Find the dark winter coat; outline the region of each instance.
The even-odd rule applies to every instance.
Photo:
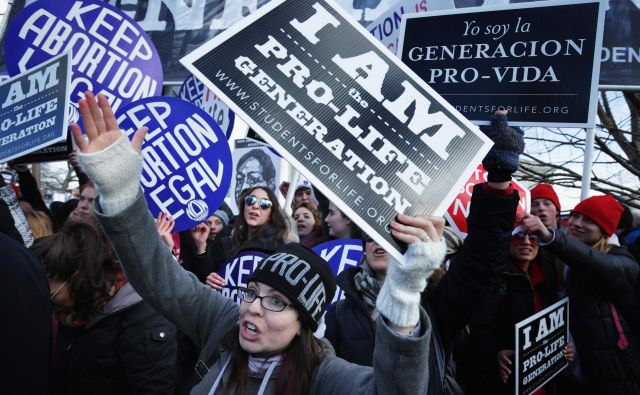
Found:
[[[554,241],[546,248],[570,266],[567,281],[567,289],[570,300],[570,328],[575,341],[577,353],[584,378],[595,393],[608,394],[640,394],[640,346],[637,337],[633,335],[624,317],[628,315],[633,299],[635,282],[639,271],[638,264],[624,247],[612,247],[608,253],[597,251],[580,241],[561,232],[556,232]],[[624,332],[630,344],[624,351],[617,346],[619,336],[612,314],[611,303],[617,309]]]
[[[85,327],[78,329],[59,327],[57,345],[57,378],[55,394],[93,394],[172,394],[174,390],[176,371],[176,352],[175,327],[157,312],[134,291],[130,284],[126,284],[104,308],[104,314],[90,322]]]
[[[505,267],[493,294],[485,300],[474,315],[470,323],[471,343],[474,351],[478,352],[476,363],[486,374],[486,380],[483,384],[492,388],[491,392],[513,394],[514,383],[512,374],[507,384],[498,383],[498,368],[496,354],[501,350],[515,350],[514,328],[517,323],[535,314],[534,290],[527,275],[511,261]],[[535,288],[540,296],[542,307],[548,307],[557,301],[556,282],[556,272],[550,261],[530,264],[540,264],[544,281],[536,284]]]
[[[207,243],[208,247],[206,253],[202,255],[198,255],[192,252],[184,256],[184,268],[196,275],[201,282],[205,283],[207,277],[210,273],[215,272],[231,257],[243,251],[258,251],[268,254],[274,251],[282,244],[274,241],[274,238],[277,232],[275,228],[271,227],[266,227],[261,233],[260,237],[246,242],[239,247],[234,244],[232,236],[223,237],[221,238],[217,237],[211,244]]]
[[[51,315],[51,307],[49,297],[49,285],[46,273],[37,258],[19,242],[0,232],[0,278],[2,282],[0,289],[0,315],[2,323],[0,327],[0,348],[1,352],[0,363],[0,393],[10,395],[37,395],[46,394],[50,383],[51,329],[50,319]]]
[[[469,318],[484,296],[490,293],[494,288],[504,264],[508,261],[508,254],[516,209],[519,199],[516,190],[509,196],[498,196],[485,190],[483,185],[476,185],[473,192],[470,213],[468,219],[468,235],[461,249],[453,258],[447,273],[435,289],[423,298],[423,304],[434,324],[429,357],[429,394],[454,393],[460,392],[448,364],[454,340],[467,324]],[[370,316],[361,298],[352,296],[354,290],[345,283],[347,298],[333,306],[326,318],[327,329],[325,333],[334,346],[338,355],[352,362],[361,361],[371,361],[374,338]],[[352,276],[353,270],[343,275],[343,281]]]

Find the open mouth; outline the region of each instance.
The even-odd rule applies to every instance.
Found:
[[[382,248],[376,248],[374,251],[374,256],[379,257],[386,256],[387,254],[387,252]]]
[[[248,332],[253,335],[257,335],[259,332],[257,328],[254,324],[250,323],[246,322],[248,323],[245,323],[245,326]]]
[[[250,212],[249,215],[249,217],[257,219],[259,218],[259,214],[255,212]]]

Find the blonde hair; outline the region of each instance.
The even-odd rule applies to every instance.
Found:
[[[35,210],[25,210],[24,214],[26,218],[33,235],[35,239],[39,238],[52,235],[53,233],[53,224],[51,218],[43,212]]]
[[[609,243],[609,236],[603,236],[591,247],[596,250],[607,254],[612,247]]]

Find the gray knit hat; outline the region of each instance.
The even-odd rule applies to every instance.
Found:
[[[212,215],[218,217],[223,223],[226,227],[229,223],[229,219],[228,216],[226,212],[222,210],[216,210],[214,214]]]

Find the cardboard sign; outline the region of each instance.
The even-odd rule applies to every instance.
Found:
[[[228,190],[232,172],[231,155],[228,143],[221,129],[202,109],[181,99],[165,97],[154,97],[138,101],[120,110],[117,114],[117,120],[121,128],[130,139],[140,127],[147,126],[149,130],[142,146],[143,165],[141,177],[141,182],[150,211],[155,218],[160,212],[169,213],[175,221],[174,232],[190,229],[207,219],[221,204]]]
[[[0,85],[0,164],[66,139],[68,124],[69,89],[71,70],[71,57],[66,53],[6,81]]]
[[[403,259],[400,247],[390,235],[387,224],[398,214],[442,214],[468,175],[492,145],[487,137],[467,121],[388,51],[368,32],[353,20],[345,18],[342,10],[331,1],[304,2],[279,0],[273,1],[181,60],[192,73],[225,100],[228,105],[286,159],[377,242],[399,260]]]
[[[224,278],[226,285],[221,291],[222,295],[233,299],[238,305],[241,302],[237,295],[237,291],[236,287],[246,287],[250,276],[253,273],[257,266],[267,255],[263,253],[255,251],[244,251],[230,258],[218,269],[217,273]]]
[[[8,72],[14,75],[64,52],[71,51],[73,72],[70,96],[72,103],[76,104],[87,90],[106,96],[114,111],[140,99],[161,94],[163,75],[160,60],[151,40],[136,22],[116,8],[100,0],[77,0],[73,1],[38,1],[23,9],[15,18],[7,30],[4,46],[5,60]],[[71,119],[74,123],[80,119]]]
[[[351,267],[358,267],[364,254],[362,247],[362,241],[355,239],[336,239],[317,245],[313,249],[318,255],[328,262],[332,269],[335,277],[345,269]],[[344,291],[338,286],[331,304],[336,302],[345,298]]]
[[[489,124],[489,116],[499,109],[508,109],[511,124],[524,126],[585,127],[594,128],[595,122],[598,80],[605,6],[600,0],[570,0],[526,3],[476,9],[461,9],[403,16],[400,57],[405,63],[464,115],[477,124]]]
[[[412,13],[420,13],[429,11],[442,10],[454,8],[453,0],[402,0],[397,2],[388,10],[378,17],[378,18],[367,25],[367,29],[384,45],[394,54],[397,54],[399,46],[399,33],[403,14]]]
[[[516,338],[515,355],[515,393],[525,395],[530,394],[545,384],[568,366],[563,350],[568,342],[569,326],[569,299],[565,298],[515,325],[515,333]]]
[[[487,181],[488,172],[483,167],[481,163],[474,171],[471,176],[455,198],[445,213],[444,216],[456,233],[464,239],[468,233],[467,220],[470,210],[472,193],[475,184],[483,183]],[[530,192],[528,188],[512,177],[511,184],[518,191],[520,199],[517,209],[517,214],[529,212],[531,205]]]
[[[20,164],[37,163],[59,161],[67,161],[73,149],[71,133],[68,133],[66,140],[43,148],[26,155],[13,159],[13,163]]]
[[[233,174],[228,196],[229,206],[234,213],[238,213],[237,199],[244,189],[261,186],[269,188],[276,193],[277,189],[281,182],[281,157],[276,154],[268,145],[249,139],[239,139],[235,141],[235,148],[232,153],[233,161]]]
[[[231,136],[235,119],[235,115],[224,102],[210,90],[204,86],[204,84],[191,75],[183,82],[177,96],[194,104],[201,108],[210,115],[221,128],[225,134],[227,141]]]
[[[628,0],[609,0],[605,23],[605,28],[601,56],[600,85],[601,89],[629,89],[640,90],[640,2]]]

